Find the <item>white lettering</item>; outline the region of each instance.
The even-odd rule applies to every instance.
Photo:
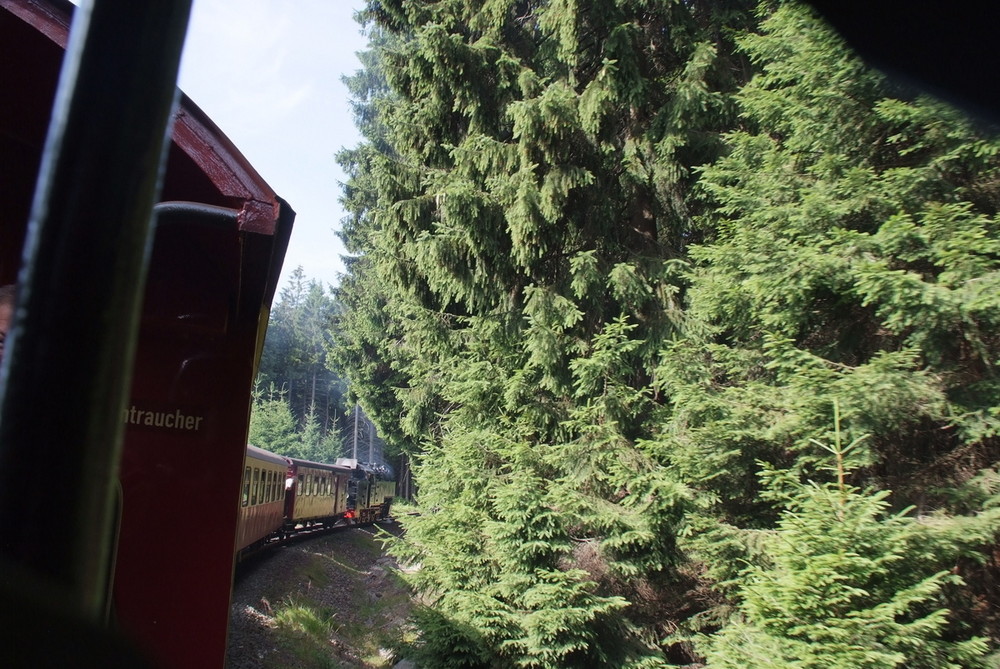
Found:
[[[124,411],[123,416],[124,423],[128,426],[135,426],[168,429],[174,431],[196,432],[200,430],[204,416],[188,414],[179,409],[164,411],[142,410],[133,405]]]

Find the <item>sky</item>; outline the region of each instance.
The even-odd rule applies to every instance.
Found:
[[[366,48],[366,41],[352,15],[363,5],[363,0],[199,0],[194,1],[179,74],[179,86],[235,144],[262,177],[297,213],[279,284],[279,291],[295,268],[301,265],[307,278],[335,285],[344,267],[340,257],[345,251],[335,234],[345,214],[339,202],[344,175],[334,158],[342,147],[353,147],[362,139],[353,124],[348,93],[340,78],[361,69],[356,53]]]

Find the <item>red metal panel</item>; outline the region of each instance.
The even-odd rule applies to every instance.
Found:
[[[20,265],[27,221],[38,171],[68,29],[68,17],[53,16],[49,11],[42,11],[34,21],[26,21],[26,4],[16,0],[0,0],[0,32],[4,54],[0,61],[0,89],[5,99],[0,108],[0,193],[0,284],[14,283]],[[62,44],[54,42],[46,33],[61,30]]]
[[[138,640],[162,668],[222,668],[224,661],[233,561],[252,384],[280,268],[294,215],[212,122],[185,97],[176,118],[163,187],[163,199],[191,201],[235,210],[232,222],[222,224],[191,220],[161,225],[155,239],[135,363],[131,401],[122,418],[127,428],[121,470],[120,528],[114,588],[114,614],[119,626]],[[69,4],[61,0],[0,0],[0,32],[7,57],[0,59],[0,83],[11,104],[0,105],[0,198],[0,284],[14,281],[34,182],[68,25]]]
[[[54,5],[38,2],[26,2],[22,0],[0,0],[0,7],[19,18],[21,22],[32,27],[34,31],[43,35],[63,49],[65,49],[68,39],[68,15],[65,1]]]
[[[121,473],[123,508],[114,601],[120,624],[167,667],[222,667],[224,657],[236,531],[258,333],[269,261],[260,235],[196,223],[181,223],[160,227],[155,241],[137,358]],[[188,301],[175,299],[188,288],[198,288],[199,294]]]

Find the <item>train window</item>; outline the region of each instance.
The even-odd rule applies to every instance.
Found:
[[[264,479],[263,502],[268,504],[271,500],[271,481],[272,471],[264,471]]]
[[[278,472],[271,472],[270,491],[270,501],[274,501],[278,498],[277,492],[277,488]]]
[[[298,493],[303,495],[305,494],[304,483],[304,475],[299,474],[298,479]]]
[[[241,505],[245,507],[249,502],[251,475],[251,469],[248,465],[245,469],[242,498]]]
[[[258,502],[258,498],[260,478],[260,471],[258,468],[254,468],[253,473],[253,484],[251,498],[251,505],[256,505]]]

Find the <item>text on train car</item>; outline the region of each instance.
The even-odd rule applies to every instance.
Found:
[[[171,411],[155,411],[139,409],[134,405],[125,410],[124,417],[126,425],[172,429],[186,431],[198,431],[204,418],[203,416],[185,414],[179,409]]]

